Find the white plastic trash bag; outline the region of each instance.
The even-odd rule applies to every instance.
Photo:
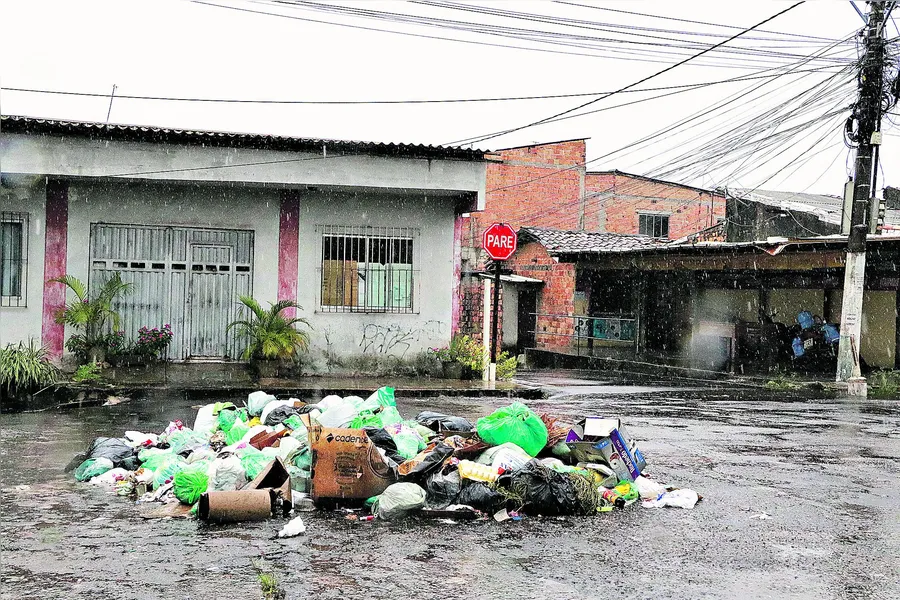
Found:
[[[348,427],[353,420],[358,416],[358,412],[354,404],[345,400],[339,404],[335,403],[330,406],[317,417],[317,421],[324,427],[339,428],[343,428]]]
[[[515,471],[522,468],[533,458],[517,445],[511,442],[506,442],[498,446],[492,447],[486,450],[477,458],[476,462],[480,464],[488,465],[495,469],[503,468],[506,471]]]
[[[323,413],[333,406],[343,403],[343,399],[339,396],[335,395],[329,395],[324,398],[318,403],[316,405]]]
[[[411,483],[396,483],[391,485],[378,497],[375,512],[377,518],[389,521],[405,517],[411,511],[419,510],[425,506],[426,491],[418,485]]]
[[[199,409],[194,424],[193,431],[205,438],[209,438],[218,425],[217,417],[213,415],[215,404],[207,404]]]
[[[267,404],[276,400],[275,396],[266,393],[262,391],[258,391],[249,393],[247,403],[248,413],[252,416],[260,416]]]
[[[698,494],[694,490],[686,489],[679,489],[665,493],[656,500],[644,500],[641,506],[652,508],[672,507],[692,509],[699,500]]]
[[[230,455],[226,457],[217,458],[212,464],[208,473],[209,477],[209,489],[213,491],[231,491],[235,490],[244,484],[247,480],[245,472],[240,460],[236,455]]]
[[[666,493],[666,487],[659,483],[643,476],[640,476],[633,481],[639,492],[641,499],[650,500],[656,500]]]

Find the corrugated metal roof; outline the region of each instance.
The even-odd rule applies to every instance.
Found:
[[[405,144],[317,138],[306,138],[267,134],[179,129],[148,126],[37,118],[17,115],[0,115],[0,127],[3,131],[17,133],[70,135],[82,137],[163,143],[179,143],[234,147],[248,147],[275,150],[322,150],[323,144],[328,150],[413,158],[434,158],[479,161],[484,159],[485,151],[452,146],[436,146],[420,144]]]
[[[579,254],[590,253],[623,252],[660,247],[666,245],[669,241],[638,235],[631,235],[603,232],[573,231],[551,229],[532,227],[522,227],[519,231],[520,236],[524,235],[526,239],[539,242],[552,254]]]
[[[806,213],[814,215],[821,221],[840,226],[842,220],[843,204],[843,199],[838,196],[790,192],[783,192],[763,190],[749,190],[738,189],[729,190],[729,194],[735,197],[753,201],[780,209]],[[885,216],[885,223],[893,226],[900,225],[900,210],[887,209]]]

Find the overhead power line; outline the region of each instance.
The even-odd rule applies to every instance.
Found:
[[[707,53],[768,22],[803,4],[806,0],[802,0],[787,8],[732,36],[689,57],[615,91],[566,110],[524,125],[482,136],[455,141],[449,144],[464,143],[473,144],[528,128],[579,110],[613,95],[635,87],[651,79],[655,78]]]

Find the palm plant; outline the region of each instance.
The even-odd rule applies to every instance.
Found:
[[[35,344],[34,340],[30,340],[27,345],[21,342],[17,345],[9,344],[4,348],[0,348],[0,388],[12,396],[31,393],[42,387],[50,385],[59,380],[60,373],[56,366],[52,363],[46,349]]]
[[[92,294],[84,283],[72,275],[67,275],[49,280],[66,285],[74,293],[75,298],[56,314],[56,322],[68,325],[80,332],[70,338],[66,345],[70,350],[81,349],[77,353],[83,361],[94,362],[102,362],[105,358],[105,348],[108,325],[111,321],[113,330],[119,331],[120,315],[111,308],[116,298],[131,291],[132,284],[123,282],[118,272],[103,282],[96,294]]]
[[[309,345],[309,336],[308,332],[297,329],[297,325],[311,326],[305,318],[285,316],[281,313],[290,308],[302,310],[301,306],[292,301],[282,300],[271,304],[266,310],[251,296],[239,296],[239,301],[249,310],[248,319],[237,320],[229,324],[227,329],[236,328],[239,336],[247,339],[248,343],[241,357],[252,361],[265,360],[296,360],[301,352],[305,352]]]

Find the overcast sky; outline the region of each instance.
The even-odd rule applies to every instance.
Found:
[[[103,122],[107,117],[110,99],[19,92],[15,88],[108,94],[116,84],[116,94],[178,98],[343,101],[456,99],[611,92],[648,76],[741,30],[647,16],[653,15],[746,28],[789,7],[793,2],[635,2],[572,1],[590,7],[548,2],[465,2],[470,11],[399,2],[321,2],[339,6],[518,28],[517,37],[500,36],[496,27],[485,33],[336,14],[317,8],[250,0],[56,1],[4,2],[0,43],[0,109],[2,113]],[[597,159],[671,126],[729,97],[730,103],[693,120],[682,128],[656,135],[630,153],[621,152],[590,162],[590,170],[617,169],[705,186],[721,185],[839,194],[852,162],[839,130],[856,92],[849,60],[856,58],[855,43],[831,44],[864,25],[848,1],[809,1],[759,28],[776,33],[750,32],[725,45],[734,51],[709,53],[637,87],[662,87],[772,74],[771,68],[820,71],[715,85],[534,127],[476,142],[475,147],[491,149],[570,138],[588,137],[588,159]],[[449,143],[523,126],[601,97],[583,97],[479,103],[327,106],[181,102],[116,98],[109,122],[373,141]],[[895,183],[900,167],[900,132],[887,121],[879,185]],[[580,110],[596,110],[676,90],[636,93],[622,92]],[[471,12],[472,6],[528,13],[525,18],[499,17]],[[534,14],[570,19],[571,26],[542,22]],[[800,64],[800,58],[817,52],[825,57]],[[643,16],[597,9],[633,10]],[[537,43],[535,35],[558,43]],[[795,99],[818,83],[821,87]],[[888,37],[899,35],[892,24]]]

